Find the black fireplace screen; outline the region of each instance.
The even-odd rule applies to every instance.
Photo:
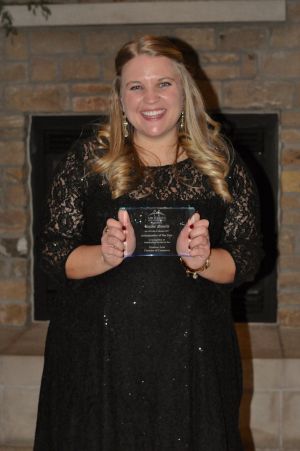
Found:
[[[255,280],[240,287],[232,292],[232,310],[235,321],[240,322],[275,322],[277,309],[276,288],[277,230],[278,158],[278,118],[276,114],[220,114],[211,115],[222,125],[222,132],[231,142],[249,168],[257,185],[261,204],[261,219],[265,257]],[[41,270],[38,264],[38,242],[46,194],[55,168],[58,162],[76,139],[88,136],[92,133],[98,123],[103,121],[106,117],[92,116],[33,116],[31,124],[30,146],[31,172],[31,181],[33,212],[34,299],[34,320],[49,320],[48,307],[56,293],[57,289],[52,279],[48,278]]]

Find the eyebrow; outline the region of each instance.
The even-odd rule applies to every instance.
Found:
[[[163,76],[158,79],[159,83],[160,81],[167,80],[176,81],[176,79],[172,77],[167,76]],[[125,86],[129,86],[127,85],[138,83],[142,83],[141,81],[137,80],[133,80],[128,82],[127,82]]]

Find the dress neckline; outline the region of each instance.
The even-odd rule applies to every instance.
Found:
[[[184,159],[174,163],[166,164],[162,165],[158,165],[152,166],[154,165],[145,166],[146,169],[152,169],[150,170],[159,169],[167,169],[173,167],[178,167],[182,166],[191,159],[188,157]]]

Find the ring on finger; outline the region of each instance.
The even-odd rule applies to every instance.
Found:
[[[109,229],[107,225],[104,229],[104,232],[107,233]]]

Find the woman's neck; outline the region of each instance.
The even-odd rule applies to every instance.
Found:
[[[157,140],[151,140],[151,142],[145,140],[144,139],[142,143],[140,140],[135,140],[136,150],[142,162],[147,166],[161,166],[166,165],[173,164],[177,161],[181,161],[187,157],[185,153],[180,149],[178,149],[178,143],[173,141],[172,143],[168,142],[164,142]]]

